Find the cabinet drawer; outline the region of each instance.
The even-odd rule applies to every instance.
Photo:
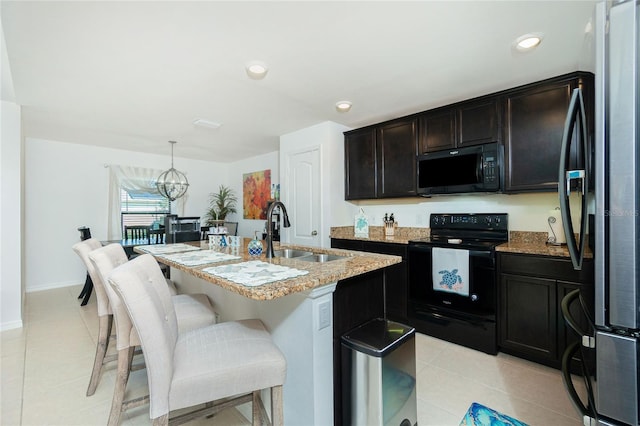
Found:
[[[343,239],[335,238],[331,238],[331,248],[343,249],[348,250],[363,251],[363,245],[362,241],[358,240]]]
[[[582,271],[574,270],[570,259],[541,256],[518,254],[509,254],[499,253],[499,272],[548,278],[583,283],[589,283],[593,282],[593,263],[591,259],[584,260]]]

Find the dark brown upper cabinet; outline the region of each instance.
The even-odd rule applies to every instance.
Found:
[[[518,88],[505,94],[505,192],[557,191],[558,183],[558,172],[563,132],[572,90],[580,86],[583,90],[588,135],[593,135],[593,75],[585,73],[573,73]],[[571,162],[574,167],[585,167],[578,163],[579,153],[572,142]]]
[[[345,200],[416,196],[416,158],[418,154],[494,142],[504,146],[504,193],[557,191],[559,161],[563,130],[572,91],[578,87],[583,88],[589,149],[589,155],[592,150],[594,103],[594,75],[586,72],[576,72],[426,111],[359,129],[345,132]],[[580,168],[585,166],[577,162],[582,156],[573,140],[571,155],[573,166]]]
[[[420,153],[430,152],[453,148],[456,146],[456,130],[455,132],[456,116],[454,108],[445,108],[427,112],[420,115]]]
[[[378,198],[413,196],[417,195],[416,167],[417,145],[417,122],[415,118],[392,121],[378,127],[377,132],[378,176]]]
[[[428,111],[420,115],[420,152],[425,153],[460,147],[500,141],[501,131],[501,121],[499,103],[498,96],[478,99]]]
[[[376,129],[373,127],[366,128],[345,132],[345,200],[362,199],[370,199],[377,198]]]
[[[457,108],[457,114],[458,146],[464,146],[495,142],[501,142],[501,117],[498,96],[485,99],[464,103]]]
[[[392,121],[378,125],[352,131],[345,132],[345,200],[416,196],[417,118],[411,117]]]

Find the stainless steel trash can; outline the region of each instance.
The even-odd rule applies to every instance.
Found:
[[[342,343],[346,364],[345,372],[348,377],[343,377],[343,392],[350,403],[345,409],[346,418],[345,423],[353,425],[377,425],[412,426],[417,424],[415,340],[415,328],[388,320],[378,318],[369,321],[342,336]]]

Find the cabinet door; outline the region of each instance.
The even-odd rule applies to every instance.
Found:
[[[395,121],[379,127],[377,133],[378,182],[378,198],[412,196],[417,194],[416,187],[417,125],[417,119],[408,119],[410,120]]]
[[[572,90],[575,86],[575,79],[553,83],[544,83],[528,89],[509,94],[506,99],[505,182],[505,191],[517,192],[524,191],[557,191],[558,169],[563,131]],[[573,165],[577,160],[577,152],[571,152]]]
[[[458,134],[457,145],[459,147],[500,141],[500,113],[498,98],[493,98],[462,104],[457,111],[457,124]]]
[[[455,116],[455,109],[451,108],[449,109],[443,109],[425,113],[420,116],[420,153],[432,152],[456,147]]]
[[[373,127],[345,133],[345,200],[358,199],[367,199],[376,198],[377,176],[376,151],[375,130]]]
[[[401,263],[390,266],[384,269],[384,276],[386,312],[389,319],[401,322],[407,322],[408,284],[407,257],[408,246],[400,244],[364,242],[363,249],[365,251],[390,255],[401,256],[403,260]]]
[[[555,364],[557,359],[556,326],[556,291],[555,280],[549,279],[508,274],[501,274],[500,283],[501,288],[500,307],[500,323],[499,346],[509,353],[513,352],[529,359]]]

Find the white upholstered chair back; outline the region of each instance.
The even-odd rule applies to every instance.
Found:
[[[138,257],[114,269],[108,277],[108,282],[121,297],[140,338],[146,364],[150,394],[150,418],[156,418],[169,412],[169,393],[173,372],[173,363],[174,351],[178,336],[178,327],[175,311],[169,290],[160,268],[153,256],[146,254]]]
[[[98,316],[103,316],[111,314],[110,304],[106,292],[106,290],[94,266],[90,261],[88,256],[90,252],[102,247],[100,241],[94,238],[90,238],[72,245],[72,248],[76,254],[80,257],[83,262],[92,281],[95,290],[97,306]]]
[[[128,262],[128,258],[123,248],[120,244],[114,243],[100,248],[93,251],[88,255],[90,261],[101,283],[105,284],[104,286],[113,314],[116,327],[116,346],[117,350],[121,350],[131,346],[138,346],[140,342],[136,332],[130,320],[124,304],[119,296],[112,287],[106,284],[106,279],[111,272],[117,267]]]

